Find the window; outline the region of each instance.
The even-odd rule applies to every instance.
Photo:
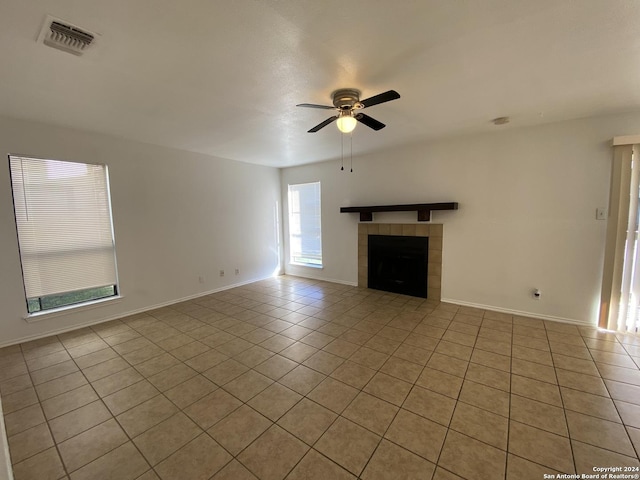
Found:
[[[317,267],[322,267],[321,217],[321,186],[319,182],[294,185],[289,185],[288,190],[289,218],[289,246],[291,263]]]
[[[28,313],[33,313],[91,301],[117,295],[117,277],[107,170],[107,166],[13,156],[9,157],[14,206]]]

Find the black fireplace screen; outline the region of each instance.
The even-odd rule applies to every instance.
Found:
[[[385,235],[368,235],[368,287],[375,289],[418,297],[427,298],[428,244],[428,237],[389,236]]]

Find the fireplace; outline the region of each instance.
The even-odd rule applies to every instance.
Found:
[[[427,298],[428,245],[429,237],[417,237],[386,235],[368,235],[368,288],[380,290],[423,298]]]
[[[372,223],[359,223],[358,228],[358,286],[369,288],[378,288],[370,284],[369,270],[372,265],[369,256],[369,242],[371,236],[386,236],[406,238],[422,237],[427,242],[427,269],[424,275],[426,286],[426,298],[434,301],[441,301],[442,250],[443,224],[394,224]],[[420,297],[425,298],[423,293]]]

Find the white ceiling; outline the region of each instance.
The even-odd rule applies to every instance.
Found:
[[[114,135],[135,140],[259,164],[282,167],[336,158],[340,155],[340,136],[334,124],[313,135],[305,131],[333,114],[327,111],[294,107],[301,102],[331,104],[330,93],[337,88],[359,88],[365,98],[394,88],[403,98],[367,109],[366,113],[388,125],[376,133],[360,123],[353,134],[354,155],[426,139],[528,125],[599,114],[640,109],[640,0],[93,0],[0,0],[0,115],[35,120]],[[97,44],[81,58],[36,43],[46,13],[100,34]],[[513,119],[509,125],[495,128],[489,120],[505,114]]]

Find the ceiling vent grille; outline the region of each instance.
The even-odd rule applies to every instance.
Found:
[[[83,54],[95,41],[96,35],[59,19],[48,16],[41,32],[39,38],[45,45],[79,56]]]

